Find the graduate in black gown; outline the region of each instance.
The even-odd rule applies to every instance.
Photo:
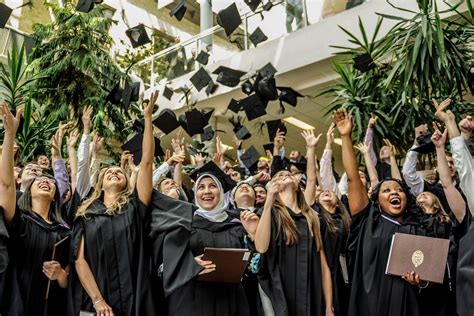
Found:
[[[437,168],[443,192],[443,197],[449,207],[449,214],[445,211],[441,199],[431,192],[426,191],[419,194],[416,200],[418,205],[425,215],[422,221],[423,228],[426,229],[426,234],[431,237],[441,238],[450,240],[447,265],[443,284],[431,284],[419,292],[419,306],[421,315],[456,315],[455,283],[459,241],[463,236],[466,225],[466,204],[462,195],[454,185],[450,172],[445,152],[445,144],[447,135],[446,131],[442,134],[435,124],[436,129],[432,136],[432,141],[436,147],[437,159]]]
[[[255,230],[258,216],[250,212],[243,213],[240,221],[228,215],[228,203],[223,192],[230,189],[228,176],[220,172],[207,171],[200,173],[194,186],[196,210],[193,219],[190,242],[191,249],[197,261],[202,267],[200,274],[209,273],[218,268],[211,261],[203,261],[201,257],[206,247],[229,248],[245,248],[246,229],[251,236]],[[195,277],[187,283],[172,293],[169,298],[169,315],[184,316],[205,316],[236,315],[246,316],[250,314],[249,308],[242,284],[232,284],[200,281]]]
[[[53,245],[70,234],[70,229],[61,218],[60,207],[59,190],[54,179],[46,176],[42,176],[31,179],[25,186],[25,192],[17,202],[14,175],[13,144],[20,118],[21,111],[14,117],[10,112],[7,105],[3,104],[1,108],[4,120],[5,133],[0,166],[2,170],[0,177],[0,207],[10,236],[8,248],[10,260],[5,282],[5,288],[2,294],[3,305],[2,315],[12,315],[16,316],[31,315],[66,315],[65,306],[66,289],[68,281],[67,272],[67,259],[62,262],[52,261]],[[50,284],[48,301],[45,300],[49,282]],[[53,151],[57,149],[53,142]]]
[[[349,296],[348,272],[346,258],[347,241],[350,224],[350,216],[344,205],[340,202],[335,193],[331,191],[324,191],[318,195],[318,202],[316,206],[321,219],[321,232],[323,244],[331,274],[333,285],[333,290],[334,312],[336,316],[341,315],[347,315]]]
[[[136,188],[132,194],[127,174],[119,167],[109,167],[101,170],[95,189],[91,196],[84,201],[77,211],[73,232],[72,252],[74,269],[71,273],[71,282],[68,315],[78,315],[79,310],[95,311],[98,316],[118,315],[123,316],[156,315],[156,309],[150,277],[149,265],[150,257],[145,246],[145,237],[148,208],[152,195],[152,168],[154,152],[154,146],[152,126],[152,112],[158,93],[153,93],[149,102],[144,104],[144,126],[141,161],[136,183]]]
[[[387,179],[379,183],[374,189],[371,201],[369,201],[365,187],[359,177],[357,160],[354,152],[351,138],[352,128],[352,119],[344,109],[336,112],[334,118],[342,140],[342,159],[348,178],[348,200],[352,219],[349,236],[348,254],[353,257],[354,264],[351,283],[351,291],[349,305],[349,315],[373,316],[384,315],[419,315],[417,299],[418,288],[416,284],[421,284],[418,275],[409,273],[402,278],[385,274],[392,237],[394,233],[399,232],[416,235],[418,227],[418,216],[412,216],[412,207],[417,207],[409,202],[409,188],[399,180]]]

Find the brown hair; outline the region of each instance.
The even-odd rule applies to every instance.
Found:
[[[328,228],[331,233],[341,233],[339,232],[338,231],[338,226],[336,225],[336,221],[332,218],[332,214],[324,208],[325,207],[318,202],[318,205],[320,210],[320,214],[321,216],[327,224]],[[343,223],[343,227],[344,231],[349,231],[351,219],[348,211],[344,205],[340,200],[340,199],[336,197],[337,202],[336,213],[339,213],[342,219]]]
[[[293,219],[292,219],[287,207],[283,203],[278,195],[273,205],[276,212],[276,216],[278,228],[277,237],[282,230],[285,235],[286,245],[292,245],[298,242],[299,232]],[[309,230],[314,238],[315,240],[318,252],[322,247],[322,243],[319,218],[314,210],[310,208],[305,199],[304,194],[299,185],[297,185],[296,194],[297,205],[307,222]]]
[[[88,209],[96,200],[101,198],[103,189],[102,191],[103,182],[105,174],[111,167],[107,167],[102,169],[99,174],[95,189],[91,196],[84,201],[79,208],[76,214],[76,217],[82,216],[87,218]],[[130,181],[129,177],[123,168],[120,168],[126,179],[126,184],[123,190],[119,194],[118,198],[116,200],[111,206],[106,209],[106,214],[113,215],[120,214],[122,207],[128,203],[131,192],[130,185]]]
[[[440,201],[438,197],[434,194],[430,192],[426,191],[422,193],[424,193],[430,195],[434,200],[434,204],[433,206],[435,210],[433,214],[441,223],[445,223],[450,224],[452,223],[451,219],[445,210]],[[420,208],[426,213],[424,208],[422,207],[424,206],[419,203],[417,203]]]

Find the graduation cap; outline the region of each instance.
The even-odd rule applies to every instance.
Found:
[[[125,144],[121,146],[122,150],[128,150],[134,157],[134,162],[137,166],[140,163],[142,155],[142,151],[143,135],[142,133],[138,133],[128,140]],[[158,138],[154,137],[155,147],[154,157],[165,155],[164,154],[163,150],[160,144],[160,140]]]
[[[374,63],[372,58],[369,53],[365,53],[358,56],[353,59],[354,60],[355,68],[364,73],[376,67],[375,63]]]
[[[241,122],[241,117],[237,116],[237,118],[233,117],[230,118],[229,121],[233,126],[233,131],[237,138],[241,140],[245,140],[251,137],[251,133],[249,131]]]
[[[76,6],[76,11],[86,13],[90,12],[94,7],[94,1],[92,0],[79,0]]]
[[[253,91],[254,93],[254,88],[253,84],[250,80],[246,80],[241,86],[242,92],[248,95],[250,95]]]
[[[240,78],[245,75],[245,72],[227,67],[223,66],[221,66],[214,70],[213,73],[218,75],[216,81],[224,85],[229,87],[233,87],[237,86],[240,82]]]
[[[132,127],[134,131],[136,131],[138,133],[143,133],[144,131],[144,119],[140,119],[142,120],[135,120]]]
[[[289,166],[293,165],[294,166],[299,170],[305,173],[306,171],[307,163],[306,159],[303,158],[295,162],[291,161],[289,161]]]
[[[187,8],[185,5],[185,0],[181,0],[170,12],[170,16],[174,16],[178,21],[181,21],[183,18],[186,12]]]
[[[172,96],[173,96],[174,92],[173,90],[166,86],[165,86],[162,94],[166,99],[171,100]]]
[[[217,17],[217,23],[222,27],[223,27],[227,36],[230,36],[232,32],[234,32],[242,23],[241,17],[236,5],[234,1],[231,5],[224,9],[219,11]]]
[[[256,81],[254,85],[256,92],[262,100],[268,101],[277,100],[279,95],[276,86],[276,82],[274,77],[273,76],[267,77],[263,77],[263,78],[259,75],[257,75]]]
[[[120,82],[119,81],[109,93],[107,97],[106,96],[106,101],[108,101],[115,105],[119,105],[120,104],[122,100],[123,90],[120,84]]]
[[[0,28],[4,28],[8,21],[12,13],[13,9],[12,9],[3,3],[0,3]]]
[[[203,50],[202,49],[198,55],[197,54],[196,61],[203,65],[207,65],[209,60],[210,55],[206,52]]]
[[[208,124],[209,124],[210,118],[211,118],[213,113],[215,109],[213,109],[206,112],[199,112],[201,113],[202,121],[204,126]]]
[[[204,68],[200,68],[190,79],[191,82],[197,90],[198,91],[200,91],[209,84],[212,80],[210,76]]]
[[[273,5],[274,4],[270,1],[269,1],[263,5],[262,8],[265,11],[270,11],[272,9]]]
[[[201,141],[211,141],[213,138],[215,133],[212,127],[212,126],[209,125],[204,128],[204,132],[201,135]]]
[[[140,83],[138,82],[134,82],[130,83],[128,79],[127,81],[126,79],[124,88],[122,92],[122,106],[123,104],[125,110],[128,111],[129,106],[131,102],[139,101],[137,100],[139,99]]]
[[[290,87],[277,87],[280,91],[280,93],[279,98],[280,102],[284,102],[289,104],[295,107],[297,104],[297,98],[300,97],[304,97],[304,96]]]
[[[427,132],[419,136],[418,136],[416,140],[417,140],[418,146],[410,150],[423,154],[427,154],[435,151],[436,149],[434,144],[431,139],[432,133]]]
[[[163,132],[163,133],[168,134],[170,133],[180,126],[180,125],[176,117],[176,114],[170,109],[163,109],[160,113],[158,117],[153,121],[153,124]]]
[[[133,48],[135,48],[146,44],[151,42],[145,29],[145,27],[142,23],[138,25],[129,29],[125,32],[130,41]]]
[[[277,71],[271,63],[267,63],[267,64],[257,71],[257,73],[261,75],[263,77],[271,77],[275,75]]]
[[[266,143],[268,144],[264,144],[263,146],[265,153],[268,149],[271,153],[273,153],[274,145],[274,143]]]
[[[250,9],[254,12],[255,12],[259,5],[260,5],[261,1],[262,0],[244,0],[244,1]]]
[[[240,102],[232,98],[227,108],[232,111],[232,112],[237,113],[240,111],[241,111],[241,106]]]
[[[254,94],[240,100],[239,102],[245,112],[248,119],[250,121],[266,114],[265,106],[259,96],[255,94]]]
[[[258,26],[257,29],[249,36],[249,40],[257,47],[258,44],[267,40],[268,38]]]
[[[240,159],[247,169],[252,172],[256,171],[258,162],[260,157],[260,153],[258,152],[254,146],[252,146],[246,150],[240,157]]]
[[[195,182],[201,175],[209,174],[215,176],[222,185],[225,194],[225,192],[227,192],[233,188],[236,184],[236,182],[231,179],[230,176],[225,173],[211,160],[212,161],[207,162],[205,165],[198,169],[193,172],[190,176]]]
[[[279,119],[277,120],[271,120],[266,122],[268,133],[269,139],[272,143],[273,142],[276,135],[278,129],[285,134],[287,133],[287,129],[284,123]]]
[[[198,110],[194,108],[184,113],[184,116],[180,116],[179,120],[180,124],[185,130],[188,134],[191,137],[197,134],[202,134],[204,131],[204,127],[208,124],[203,122],[203,118],[202,113]]]
[[[208,96],[212,94],[216,91],[219,86],[218,84],[214,83],[215,82],[211,80],[208,85],[205,91],[207,96]]]

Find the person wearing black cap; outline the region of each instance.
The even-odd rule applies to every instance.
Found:
[[[82,203],[77,211],[74,226],[72,246],[73,263],[71,270],[71,285],[69,289],[68,315],[78,315],[80,310],[93,311],[99,316],[120,315],[156,315],[157,311],[155,305],[148,267],[149,257],[144,247],[147,214],[152,195],[152,169],[154,153],[154,145],[152,125],[152,111],[159,93],[153,93],[148,103],[144,101],[144,127],[140,166],[137,177],[136,188],[133,193],[130,187],[130,181],[125,171],[119,167],[108,167],[101,170],[94,192]]]
[[[65,301],[66,293],[65,289],[68,285],[67,268],[68,263],[67,256],[58,256],[58,260],[52,260],[54,244],[70,235],[70,228],[61,217],[60,196],[58,185],[54,178],[44,175],[34,176],[23,184],[25,189],[21,197],[17,198],[14,176],[14,140],[19,124],[22,110],[17,111],[16,116],[11,113],[8,105],[3,103],[0,109],[3,115],[4,137],[0,165],[2,172],[0,176],[0,212],[8,230],[9,240],[8,248],[10,261],[5,280],[10,280],[5,284],[5,288],[0,299],[0,314],[5,315],[65,315],[66,306]],[[5,262],[1,259],[0,267],[3,271]],[[0,227],[0,235],[3,239],[5,232]],[[44,299],[49,288],[48,300]],[[52,146],[58,146],[54,141]],[[69,245],[69,239],[64,243]]]
[[[331,275],[327,262],[321,238],[320,225],[317,213],[308,205],[306,196],[293,174],[286,170],[281,170],[275,174],[269,184],[267,197],[255,236],[255,246],[257,251],[263,254],[263,265],[259,274],[259,282],[263,291],[271,300],[270,312],[276,315],[332,315],[333,311]],[[307,143],[310,156],[314,154],[314,149],[319,139],[307,130],[303,135]],[[308,168],[314,169],[314,159],[310,159]],[[308,258],[303,261],[298,258]]]
[[[244,213],[240,216],[241,221],[234,219],[227,214],[229,206],[224,194],[236,184],[216,166],[211,160],[192,175],[196,179],[194,187],[195,203],[198,208],[194,214],[190,243],[192,251],[197,261],[202,267],[200,274],[210,273],[218,268],[211,261],[202,261],[202,255],[205,247],[232,248],[245,248],[244,241],[247,231],[251,239],[254,234],[258,217],[250,212]],[[195,316],[240,315],[245,316],[250,314],[248,303],[242,285],[200,281],[196,278],[176,290],[169,298],[169,315],[191,315]]]

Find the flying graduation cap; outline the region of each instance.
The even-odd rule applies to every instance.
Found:
[[[240,100],[239,102],[243,110],[244,110],[249,121],[253,120],[266,114],[266,110],[264,104],[258,95],[254,94]]]
[[[196,61],[199,63],[203,65],[207,65],[209,60],[210,55],[205,51],[203,50],[202,49],[198,55],[197,54]]]
[[[166,99],[171,100],[172,97],[174,93],[174,91],[167,86],[165,86],[163,90],[163,93],[162,94]]]
[[[122,150],[126,150],[133,154],[134,163],[137,165],[140,163],[142,155],[142,151],[143,135],[142,133],[137,133],[132,137],[123,145],[121,146]],[[164,152],[159,139],[155,137],[154,138],[155,148],[154,155],[155,157],[164,155]]]
[[[280,103],[284,102],[291,105],[291,106],[296,107],[297,103],[297,98],[300,97],[304,97],[304,96],[295,90],[290,87],[277,87],[280,92],[278,99],[280,100]]]
[[[170,12],[170,16],[174,16],[178,21],[181,21],[183,18],[187,10],[187,8],[185,4],[185,0],[181,0]]]
[[[140,24],[136,26],[129,29],[125,32],[130,41],[133,48],[134,48],[147,44],[151,42],[149,37],[148,37],[147,33],[143,24]]]
[[[224,9],[219,11],[217,17],[217,24],[224,28],[226,35],[226,36],[230,36],[242,23],[242,20],[239,12],[235,3],[234,1],[231,5]]]
[[[190,80],[193,85],[197,90],[197,91],[201,91],[204,87],[208,86],[212,79],[208,73],[204,68],[200,68],[190,79]]]
[[[275,120],[266,121],[267,129],[270,142],[273,142],[278,130],[286,135],[287,131],[287,129],[284,123],[279,119]]]
[[[0,3],[0,28],[4,28],[8,21],[12,13],[13,9],[9,7],[3,3]]]
[[[233,112],[236,113],[240,112],[242,108],[240,102],[232,98],[227,108]]]
[[[267,40],[268,38],[258,26],[257,28],[249,37],[249,39],[256,48],[258,44]]]
[[[219,66],[216,70],[213,71],[213,74],[217,74],[218,75],[216,81],[224,85],[229,87],[233,87],[237,86],[240,82],[240,78],[245,75],[245,72],[227,67],[223,66]]]
[[[170,109],[163,109],[155,120],[153,120],[153,124],[158,128],[164,133],[166,134],[166,135],[170,133],[180,126],[180,125],[176,117],[176,114]]]
[[[354,67],[363,73],[367,72],[372,69],[376,67],[376,65],[373,60],[369,53],[364,53],[354,58]]]
[[[236,137],[240,140],[244,140],[248,139],[252,136],[248,129],[243,125],[241,121],[242,121],[240,116],[235,117],[233,116],[229,118],[229,122],[233,125],[233,131]]]
[[[244,0],[245,4],[247,4],[248,7],[254,12],[255,12],[261,3],[261,0]]]

